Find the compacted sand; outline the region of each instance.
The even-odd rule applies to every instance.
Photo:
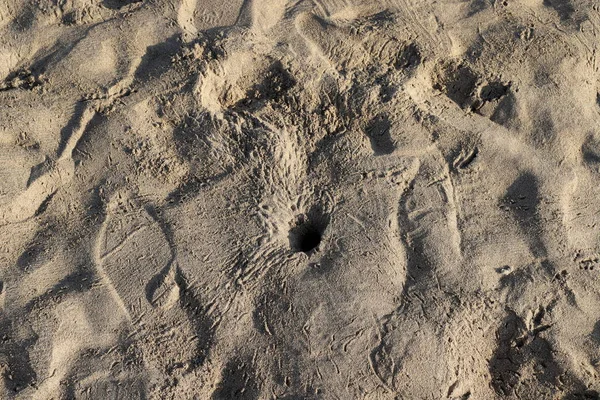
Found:
[[[230,0],[1,0],[0,9],[0,399],[513,399],[598,399],[600,387],[600,158],[599,52],[600,7],[591,0]]]

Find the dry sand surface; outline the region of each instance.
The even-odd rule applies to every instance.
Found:
[[[0,399],[288,399],[566,399],[600,399],[600,45],[600,5],[590,0],[0,0]]]

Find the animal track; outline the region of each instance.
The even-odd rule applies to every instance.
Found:
[[[379,155],[391,154],[395,150],[395,145],[390,135],[391,122],[386,115],[379,115],[370,121],[365,130],[366,133],[369,138],[374,154]]]
[[[212,400],[226,400],[230,399],[251,400],[258,398],[258,382],[250,366],[250,362],[238,359],[233,359],[228,362],[222,372],[222,377],[217,389],[212,396]]]
[[[542,238],[543,234],[541,230],[542,225],[538,215],[540,200],[540,191],[537,178],[531,173],[523,173],[517,178],[507,190],[504,197],[500,203],[502,208],[509,211],[514,215],[515,219],[528,238],[531,252],[537,257],[543,257],[546,253],[546,247]]]
[[[581,147],[581,151],[583,159],[583,161],[589,164],[594,165],[600,164],[600,140],[594,133],[588,134]]]
[[[418,46],[414,43],[408,43],[400,52],[397,59],[394,64],[394,67],[399,70],[405,70],[414,68],[419,65],[422,61],[422,56]]]
[[[18,329],[14,321],[9,320],[0,310],[0,385],[2,385],[12,393],[16,395],[31,385],[35,385],[37,380],[37,375],[31,364],[29,349],[38,340],[37,336],[22,338],[19,337],[19,331],[23,331],[23,329]]]
[[[469,150],[463,150],[455,159],[453,163],[453,167],[455,170],[468,168],[475,160],[477,156],[478,152],[478,147],[473,147]]]
[[[449,98],[461,107],[466,109],[471,108],[475,99],[476,89],[480,82],[480,78],[470,67],[465,64],[451,62],[440,64],[433,78],[434,83],[433,87],[442,92]]]
[[[494,121],[499,117],[495,115],[500,106],[500,101],[507,95],[510,88],[510,84],[505,84],[501,82],[491,82],[482,86],[479,90],[476,98],[471,107],[472,111],[485,115]]]
[[[497,332],[498,346],[491,360],[489,366],[492,377],[492,385],[498,394],[505,396],[511,396],[521,387],[531,393],[536,393],[539,397],[544,391],[544,385],[559,385],[558,377],[564,372],[554,359],[552,348],[548,341],[538,335],[549,329],[552,325],[542,324],[545,314],[545,309],[541,307],[528,324],[513,312],[509,311],[507,316]],[[540,365],[542,369],[539,373],[534,375],[537,381],[532,382],[522,379],[522,369],[529,368],[535,365]]]
[[[501,98],[506,95],[510,86],[504,84],[500,82],[491,82],[482,87],[480,93],[480,99],[486,102],[497,100]]]
[[[597,255],[585,256],[582,251],[578,251],[575,256],[573,260],[579,265],[579,269],[587,271],[592,271],[600,266],[600,256]]]
[[[6,91],[16,89],[32,90],[42,85],[46,81],[41,74],[36,74],[31,71],[27,69],[22,69],[8,76],[2,84],[0,84],[0,91]]]
[[[242,108],[254,108],[258,107],[265,102],[272,101],[278,101],[291,89],[296,85],[296,81],[284,67],[280,61],[276,61],[264,74],[263,80],[250,88],[246,93],[246,97],[238,102],[235,106]]]
[[[502,115],[495,115],[501,104],[501,100],[508,94],[511,84],[493,80],[485,83],[484,78],[470,66],[465,63],[446,62],[440,64],[434,74],[433,81],[433,87],[443,93],[450,99],[464,109],[468,109],[486,116],[495,121],[501,119]],[[500,112],[507,110],[501,109]]]
[[[554,9],[558,14],[561,21],[570,20],[575,12],[574,4],[569,0],[544,0],[543,2],[544,6]]]

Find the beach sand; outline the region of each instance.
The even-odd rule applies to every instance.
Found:
[[[290,399],[600,399],[600,118],[599,5],[585,0],[231,0],[2,0],[0,6],[0,399]]]

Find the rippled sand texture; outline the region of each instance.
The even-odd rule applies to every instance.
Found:
[[[600,6],[585,0],[380,0],[265,0],[4,0],[0,8],[0,399],[599,399],[600,382],[600,128],[598,38]]]

